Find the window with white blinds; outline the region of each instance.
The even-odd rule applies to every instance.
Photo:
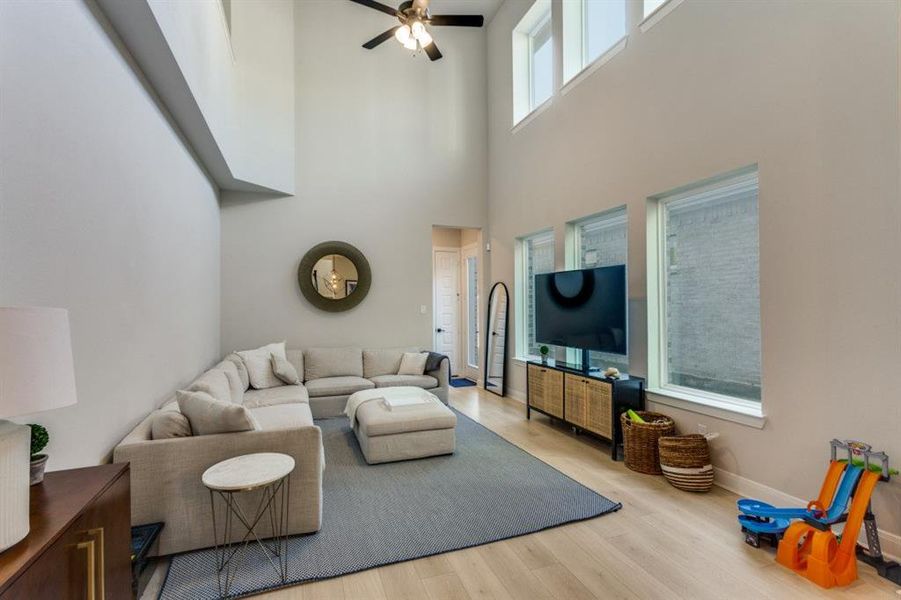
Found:
[[[517,322],[517,345],[518,355],[523,358],[538,357],[540,345],[535,340],[535,312],[534,275],[555,271],[555,244],[553,231],[549,230],[524,237],[519,239],[520,253],[520,270],[517,274],[517,280],[518,296],[522,303],[521,319]]]

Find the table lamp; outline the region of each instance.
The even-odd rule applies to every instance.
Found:
[[[76,392],[68,314],[66,309],[29,307],[15,308],[0,307],[0,553],[24,538],[29,533],[30,465],[30,427],[1,419],[44,411],[76,404]]]

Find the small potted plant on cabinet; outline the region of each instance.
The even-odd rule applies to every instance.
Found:
[[[30,424],[31,430],[31,452],[30,475],[30,484],[35,485],[43,481],[46,463],[48,459],[48,455],[41,453],[47,445],[49,441],[49,434],[44,426],[34,424]]]
[[[549,351],[549,347],[545,345],[541,345],[539,349],[542,364],[547,364],[548,360]]]

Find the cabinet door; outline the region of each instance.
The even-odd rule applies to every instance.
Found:
[[[612,385],[605,382],[589,379],[586,383],[588,400],[587,405],[587,423],[585,428],[611,440],[613,434],[612,411]]]
[[[542,411],[546,410],[546,377],[547,369],[533,365],[527,365],[528,375],[528,401],[531,406]]]
[[[83,530],[86,537],[94,542],[97,562],[97,599],[127,598],[131,595],[130,492],[128,471],[126,471],[95,500],[85,512]]]
[[[85,518],[81,517],[54,542],[15,582],[0,598],[4,600],[26,600],[48,598],[74,600],[92,600],[91,587],[96,581],[96,549],[84,533]],[[93,599],[99,598],[94,588]]]
[[[545,400],[547,413],[556,417],[562,419],[564,415],[564,408],[563,404],[564,392],[564,381],[563,372],[551,369],[547,369],[545,373],[545,389],[546,393]]]
[[[586,428],[587,424],[587,386],[586,379],[578,376],[567,373],[565,376],[565,417],[567,421],[579,427]]]

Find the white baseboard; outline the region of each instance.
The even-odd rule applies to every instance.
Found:
[[[781,491],[721,469],[715,468],[715,484],[742,497],[754,498],[780,507],[805,506],[809,500],[800,499]],[[879,529],[879,538],[883,553],[889,558],[897,561],[901,555],[901,536]],[[859,542],[866,544],[866,538],[862,527]]]
[[[526,394],[521,391],[512,389],[508,389],[506,393],[507,396],[515,400],[524,404],[526,403]]]

